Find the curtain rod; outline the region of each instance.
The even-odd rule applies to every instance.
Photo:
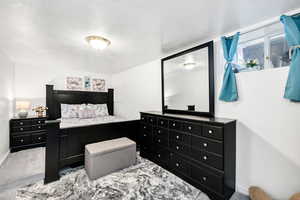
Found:
[[[272,22],[271,22],[255,28],[241,33],[239,34],[242,35],[252,32],[253,32],[265,27],[271,26],[275,24],[280,23],[280,20],[276,20]],[[291,16],[295,17],[300,16],[300,13],[298,13],[291,15]]]

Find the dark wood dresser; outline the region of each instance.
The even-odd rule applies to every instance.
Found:
[[[13,152],[30,148],[42,146],[45,146],[46,138],[46,131],[45,122],[46,118],[42,117],[43,118],[32,117],[34,118],[28,118],[22,119],[18,118],[14,118],[10,120],[10,144],[11,152]]]
[[[207,194],[212,199],[229,199],[235,191],[236,157],[236,121],[228,119],[208,118],[184,115],[168,114],[163,114],[160,112],[141,112],[141,128],[139,142],[141,145],[140,152],[141,156],[152,161],[173,173],[191,184]]]

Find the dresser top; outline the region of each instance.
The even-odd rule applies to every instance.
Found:
[[[27,120],[42,119],[46,119],[46,116],[42,117],[33,116],[29,116],[25,118],[21,118],[17,116],[13,116],[15,117],[11,118],[11,120]]]
[[[192,120],[206,122],[217,123],[221,124],[225,124],[237,121],[233,119],[221,118],[217,118],[213,117],[213,118],[197,116],[189,115],[179,114],[163,113],[160,111],[148,111],[146,112],[140,112],[143,114],[156,115],[164,117],[168,117],[180,119]]]

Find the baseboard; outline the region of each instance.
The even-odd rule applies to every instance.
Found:
[[[8,156],[10,152],[10,150],[8,150],[8,152],[4,154],[4,156],[0,161],[0,166],[1,166]]]
[[[245,195],[249,196],[248,188],[244,186],[238,185],[236,185],[236,188],[237,192],[238,192]]]

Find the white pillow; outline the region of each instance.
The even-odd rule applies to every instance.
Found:
[[[61,118],[68,119],[74,118],[78,118],[78,114],[79,106],[81,105],[77,104],[61,104]]]
[[[87,104],[81,104],[79,108],[79,112],[78,112],[80,120],[81,119],[95,118],[96,117],[95,110],[93,106],[90,105],[92,104],[85,105]]]
[[[108,111],[107,104],[88,104],[88,106],[90,106],[94,109],[96,117],[100,117],[107,116],[109,115]]]

